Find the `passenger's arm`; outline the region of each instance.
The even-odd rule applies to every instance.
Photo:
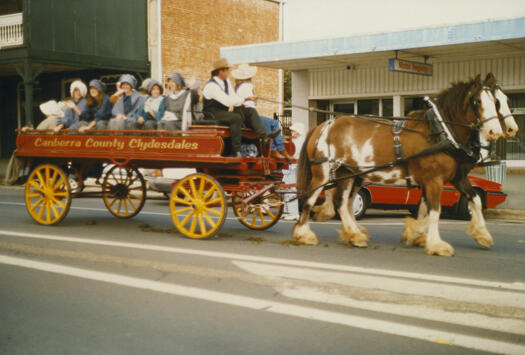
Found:
[[[245,101],[235,93],[231,92],[227,95],[220,87],[218,84],[210,83],[204,87],[203,91],[203,95],[208,99],[213,99],[228,107],[235,106],[240,106]],[[234,89],[229,89],[232,90]]]

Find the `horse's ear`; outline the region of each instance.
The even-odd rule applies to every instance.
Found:
[[[491,71],[490,73],[488,73],[484,81],[484,85],[489,87],[492,88],[494,87],[496,80],[494,75]]]

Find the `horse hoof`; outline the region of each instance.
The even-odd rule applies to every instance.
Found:
[[[350,244],[356,247],[362,248],[366,248],[368,245],[367,241],[368,243],[369,236],[368,231],[365,230],[366,233],[361,232],[356,232],[344,230],[343,231],[337,230],[340,233],[338,239],[339,241]]]
[[[480,245],[486,248],[490,248],[493,244],[494,242],[493,238],[490,234],[486,228],[481,228],[471,223],[467,225],[467,233],[472,236],[473,239]]]
[[[449,243],[442,241],[431,246],[427,246],[425,252],[429,255],[449,256],[453,256],[454,254],[454,249]]]
[[[310,230],[308,226],[306,225],[300,226],[296,224],[293,229],[293,235],[297,242],[307,245],[317,245],[318,243],[318,239],[314,232]]]

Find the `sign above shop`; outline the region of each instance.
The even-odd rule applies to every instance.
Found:
[[[389,71],[401,72],[429,76],[433,76],[433,68],[432,64],[417,62],[410,61],[394,58],[389,58]]]

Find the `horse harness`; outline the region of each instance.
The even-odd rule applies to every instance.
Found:
[[[424,98],[430,107],[425,114],[425,121],[429,121],[430,132],[428,137],[434,144],[418,153],[408,156],[404,155],[400,135],[405,130],[420,132],[406,127],[406,123],[410,118],[395,118],[392,126],[393,140],[393,146],[396,159],[387,163],[369,167],[356,166],[337,159],[330,158],[330,146],[329,137],[327,137],[328,157],[312,158],[309,163],[315,165],[327,162],[331,164],[328,182],[313,189],[309,193],[322,187],[327,188],[335,187],[335,183],[341,180],[363,176],[372,172],[402,165],[407,169],[407,186],[411,188],[407,165],[410,160],[442,152],[448,154],[461,164],[474,164],[481,158],[480,149],[485,148],[480,145],[479,131],[484,124],[493,119],[502,119],[498,116],[490,117],[482,121],[479,112],[480,100],[472,97],[469,102],[476,118],[475,122],[471,124],[453,123],[443,120],[436,103],[428,97]],[[473,132],[465,145],[459,142],[454,132],[449,126],[451,124],[462,125],[471,128]],[[316,151],[319,140],[327,129],[333,124],[336,118],[330,118],[326,123],[317,139],[312,156]],[[347,169],[351,174],[336,178],[335,172],[341,167]],[[367,170],[357,172],[353,171],[364,168]],[[379,123],[388,124],[378,120],[373,120]],[[491,90],[485,86],[481,90]]]

